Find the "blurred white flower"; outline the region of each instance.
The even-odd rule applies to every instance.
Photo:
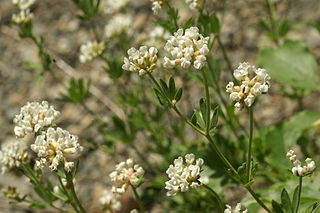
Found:
[[[29,157],[26,144],[22,142],[16,141],[8,141],[1,145],[0,156],[0,163],[1,173],[3,174],[13,168],[17,168],[18,167],[23,163],[27,162],[29,159]]]
[[[233,210],[232,207],[230,205],[226,205],[227,208],[224,210],[224,213],[246,213],[249,211],[246,209],[241,211],[241,205],[239,202]]]
[[[105,9],[104,9],[107,14],[114,14],[118,12],[123,8],[129,3],[129,0],[105,0],[103,3],[103,5]]]
[[[291,171],[292,171],[293,175],[297,176],[302,177],[306,175],[312,174],[316,168],[315,162],[310,158],[308,158],[305,160],[306,164],[305,166],[302,166],[301,162],[297,159],[295,152],[293,150],[289,150],[287,153],[287,156],[291,162],[292,162],[294,166]]]
[[[132,213],[138,213],[138,210],[137,209],[133,209],[129,212]]]
[[[159,14],[160,10],[161,11],[163,3],[163,0],[151,0],[152,2],[152,10],[155,15]]]
[[[127,51],[128,55],[128,59],[126,56],[124,59],[124,63],[122,67],[122,69],[129,71],[138,73],[139,75],[143,75],[148,73],[152,73],[155,68],[156,68],[157,56],[158,50],[154,47],[141,46],[138,50],[134,48],[131,48]]]
[[[49,167],[52,170],[57,170],[58,165],[62,163],[67,171],[71,171],[74,166],[74,162],[69,162],[66,158],[70,155],[75,155],[81,152],[83,148],[78,142],[78,137],[70,134],[69,132],[60,128],[59,127],[55,129],[51,127],[46,130],[46,131],[41,133],[41,135],[37,136],[35,142],[31,145],[31,149],[36,153],[39,158],[36,162],[36,168],[41,169],[47,164],[50,164]]]
[[[164,48],[169,53],[171,58],[167,57],[164,57],[164,67],[168,68],[172,68],[178,66],[184,69],[186,69],[193,65],[194,68],[198,70],[202,68],[206,62],[206,55],[209,53],[208,44],[209,37],[204,37],[199,33],[199,29],[196,27],[192,27],[185,30],[181,29],[174,33],[174,36],[170,36],[170,37],[166,44]]]
[[[93,41],[89,41],[86,43],[81,45],[80,50],[80,54],[79,59],[81,63],[85,63],[85,62],[93,60],[96,57],[102,54],[104,50],[104,43],[102,42]]]
[[[117,37],[123,34],[130,36],[131,36],[133,32],[132,29],[133,21],[132,23],[133,18],[131,15],[127,14],[116,14],[110,19],[108,23],[105,27],[105,35],[108,39]]]
[[[36,1],[37,0],[12,0],[13,4],[17,6],[20,10],[26,10],[30,8]]]
[[[168,189],[167,196],[173,196],[177,194],[177,192],[182,191],[180,192],[185,192],[189,190],[189,188],[195,188],[199,187],[202,183],[200,180],[202,171],[202,167],[204,162],[202,158],[195,159],[195,158],[194,154],[189,154],[185,155],[184,160],[181,156],[174,160],[174,164],[169,166],[169,167],[166,172],[170,180],[165,182],[166,186],[165,189]]]
[[[246,62],[240,63],[239,67],[235,70],[233,74],[236,80],[237,80],[242,84],[236,87],[234,82],[229,82],[226,87],[226,92],[230,93],[230,99],[236,102],[234,106],[238,110],[243,109],[244,105],[251,107],[257,97],[263,94],[267,93],[270,87],[270,81],[271,77],[267,74],[265,69],[258,68]],[[255,73],[255,76],[251,78],[249,76]]]
[[[121,194],[125,192],[127,188],[131,185],[136,186],[141,180],[143,178],[144,172],[143,168],[139,165],[134,163],[132,159],[129,159],[124,162],[120,162],[120,163],[116,165],[116,167],[115,171],[111,172],[109,176],[110,176],[111,180],[117,184],[117,186],[113,186],[112,189],[113,192]]]
[[[21,138],[29,134],[33,133],[37,133],[41,128],[52,125],[56,119],[60,116],[60,112],[56,111],[53,106],[50,106],[47,101],[42,101],[41,103],[37,102],[29,102],[24,106],[20,109],[20,114],[16,115],[13,121],[15,125],[14,130],[16,136]]]
[[[189,5],[190,9],[194,10],[200,7],[202,6],[200,5],[204,3],[201,2],[204,0],[186,0],[186,3]]]
[[[33,17],[33,15],[30,11],[29,9],[27,9],[19,11],[19,13],[15,14],[12,15],[12,21],[17,24],[21,24],[29,22]]]
[[[147,46],[151,46],[155,47],[159,49],[163,47],[170,36],[170,33],[164,29],[165,28],[158,26],[153,27],[150,31],[146,33],[140,34],[140,38],[137,40],[140,40],[140,42]]]
[[[119,194],[114,192],[112,192],[112,190],[105,189],[103,192],[103,193],[99,200],[102,205],[103,205],[104,209],[114,211],[118,211],[120,210],[122,206],[120,201],[119,198]]]

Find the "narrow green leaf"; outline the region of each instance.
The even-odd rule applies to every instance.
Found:
[[[181,99],[183,92],[182,88],[179,88],[176,92],[175,96],[174,97],[174,98],[177,102]]]
[[[294,210],[295,210],[298,204],[299,194],[299,187],[300,189],[299,185],[295,188],[292,201],[292,206]]]
[[[272,203],[273,211],[275,213],[285,213],[282,208],[280,204],[273,200],[272,199]]]
[[[282,190],[281,197],[281,203],[283,207],[286,212],[287,213],[293,213],[293,210],[291,201],[288,193],[285,188]]]

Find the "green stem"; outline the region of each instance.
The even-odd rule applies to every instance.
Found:
[[[234,76],[233,75],[233,70],[230,59],[229,58],[227,54],[224,46],[220,38],[220,35],[217,35],[217,39],[219,46],[222,51],[225,62],[226,61],[228,68],[229,71],[234,80],[236,80]]]
[[[298,198],[297,205],[295,211],[295,213],[298,213],[300,202],[301,197],[302,185],[302,181],[303,177],[299,177],[299,185]]]
[[[209,135],[210,129],[210,122],[211,124],[210,119],[211,121],[210,116],[211,112],[210,101],[210,96],[208,83],[204,69],[201,69],[201,71],[203,79],[205,89],[206,97],[206,113],[207,111],[206,116],[206,134]]]
[[[219,212],[223,212],[224,208],[224,204],[222,200],[220,198],[218,194],[211,188],[207,185],[204,184],[203,187],[212,194],[215,200],[218,204],[219,210]]]
[[[257,194],[253,191],[251,187],[249,186],[244,185],[244,186],[249,192],[252,196],[262,208],[264,208],[268,213],[272,213],[271,210],[269,210],[267,206],[261,201]]]
[[[252,151],[252,147],[253,131],[253,111],[252,107],[249,107],[249,115],[250,125],[249,136],[248,153],[246,165],[247,182],[249,183],[251,179],[251,167]]]
[[[132,189],[136,200],[139,206],[142,213],[146,212],[145,211],[144,207],[142,203],[142,201],[135,187],[131,184],[130,185]]]
[[[78,213],[80,213],[80,212],[77,207],[76,204],[75,204],[70,196],[70,194],[69,194],[67,189],[65,187],[60,176],[58,175],[57,175],[60,185],[61,186],[63,190],[65,195],[67,196],[70,201],[70,203],[74,210]]]

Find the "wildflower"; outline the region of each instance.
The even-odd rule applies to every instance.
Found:
[[[22,164],[27,162],[29,159],[28,150],[27,152],[27,147],[24,143],[16,141],[8,141],[1,146],[0,155],[0,161],[1,173],[3,174],[9,170],[13,168],[18,167]]]
[[[33,18],[33,14],[31,13],[29,9],[25,9],[27,10],[21,10],[19,13],[15,14],[12,15],[12,21],[17,24],[23,24],[28,22]]]
[[[133,23],[132,22],[133,18],[130,15],[126,14],[117,14],[111,18],[108,23],[105,27],[105,34],[106,38],[110,39],[111,38],[117,37],[123,34],[130,36],[132,33],[132,27]]]
[[[129,57],[125,57],[124,59],[124,63],[122,67],[122,69],[133,72],[136,72],[140,74],[138,75],[143,75],[148,73],[152,73],[152,71],[156,68],[157,56],[158,50],[154,47],[141,46],[138,50],[134,48],[130,48],[127,52]]]
[[[186,0],[186,3],[189,5],[190,9],[195,10],[195,9],[199,9],[203,8],[204,2],[206,0]]]
[[[105,8],[105,12],[108,14],[112,14],[116,13],[126,6],[128,4],[129,0],[105,0],[104,3]]]
[[[161,11],[163,3],[163,0],[151,0],[152,2],[152,10],[155,15],[159,14],[160,10]]]
[[[85,63],[85,62],[93,60],[96,57],[102,54],[104,50],[104,43],[102,42],[92,41],[90,41],[86,43],[81,45],[80,50],[81,53],[79,57],[81,63]]]
[[[72,135],[67,131],[60,128],[59,127],[55,129],[51,127],[46,130],[48,131],[43,132],[36,138],[35,143],[31,145],[31,149],[36,152],[39,158],[36,162],[36,168],[41,169],[47,164],[50,164],[49,168],[52,170],[56,170],[59,164],[62,163],[64,164],[64,168],[68,171],[71,171],[74,166],[74,162],[70,162],[66,159],[68,155],[74,155],[82,151],[83,147],[79,145],[77,136]]]
[[[226,205],[227,208],[224,210],[224,213],[246,213],[248,212],[247,209],[241,211],[241,205],[239,202],[233,210],[232,207],[230,205]]]
[[[41,103],[37,102],[29,102],[24,106],[20,109],[20,114],[16,115],[13,121],[16,126],[14,127],[14,131],[16,136],[21,138],[29,134],[34,133],[38,133],[38,132],[41,128],[46,127],[52,125],[55,120],[59,117],[60,113],[60,112],[56,111],[53,106],[50,106],[47,101],[42,101]]]
[[[164,60],[164,66],[167,68],[172,68],[178,66],[182,67],[184,69],[188,69],[192,64],[194,68],[199,70],[203,67],[206,61],[206,55],[209,53],[208,44],[209,37],[204,37],[199,33],[199,29],[196,27],[192,27],[186,30],[180,29],[173,34],[175,35],[170,37],[165,46],[164,49],[171,54],[172,59],[165,57]]]
[[[295,153],[293,150],[289,150],[287,153],[287,156],[291,162],[292,162],[294,166],[291,171],[292,171],[293,175],[301,177],[308,175],[313,173],[316,167],[315,163],[311,158],[307,158],[305,161],[307,165],[302,167],[301,163],[297,158]]]
[[[100,198],[100,202],[104,207],[105,210],[118,211],[120,210],[122,206],[120,201],[119,200],[119,194],[111,191],[111,190],[106,189],[105,191],[104,189],[102,196]]]
[[[229,82],[226,87],[226,91],[230,94],[229,98],[233,101],[236,101],[235,105],[234,105],[237,110],[243,109],[244,105],[251,107],[257,97],[263,94],[267,93],[270,86],[269,80],[272,78],[267,74],[265,69],[258,68],[246,62],[243,63],[240,63],[239,67],[235,70],[233,74],[236,80],[237,80],[242,84],[239,86],[235,86],[234,82]],[[250,78],[250,74],[255,73],[255,76],[252,78]]]
[[[202,169],[203,163],[204,163],[202,158],[195,159],[195,158],[194,154],[189,154],[185,155],[184,160],[181,156],[174,160],[174,164],[169,166],[169,167],[166,172],[170,180],[165,182],[166,186],[165,189],[170,190],[167,192],[167,196],[174,196],[178,191],[184,192],[188,191],[190,187],[195,188],[199,187],[202,183],[200,180],[201,176]]]
[[[142,177],[143,179],[144,172],[143,168],[139,165],[134,163],[132,159],[128,159],[127,161],[117,164],[116,167],[115,171],[111,172],[110,175],[111,181],[115,182],[120,185],[122,185],[120,187],[116,187],[116,186],[112,187],[112,191],[116,193],[120,193],[121,194],[125,192],[127,188],[131,185],[136,186],[140,184]]]
[[[37,0],[12,0],[13,4],[17,6],[20,10],[23,10],[21,11],[29,9],[36,1]]]

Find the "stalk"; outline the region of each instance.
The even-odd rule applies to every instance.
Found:
[[[249,183],[251,179],[251,164],[252,152],[252,148],[253,132],[253,111],[252,107],[249,107],[249,111],[250,127],[249,136],[248,153],[247,159],[246,166],[247,182]]]
[[[135,187],[130,183],[130,185],[132,189],[136,200],[139,206],[142,213],[145,213],[145,211],[144,207],[142,203],[142,201]]]
[[[299,177],[299,185],[298,198],[297,205],[295,211],[295,213],[298,213],[300,203],[301,197],[302,185],[302,181],[303,177]]]

